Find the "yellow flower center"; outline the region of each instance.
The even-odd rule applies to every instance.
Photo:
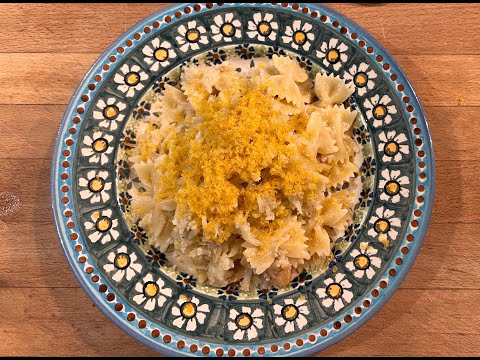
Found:
[[[102,153],[106,151],[108,147],[108,143],[106,139],[102,138],[99,138],[92,143],[92,148],[95,152]]]
[[[252,319],[250,315],[245,313],[241,313],[243,314],[238,315],[235,321],[238,328],[245,330],[249,328],[252,324]]]
[[[298,316],[298,312],[299,314],[297,307],[293,305],[286,305],[282,310],[282,315],[286,320],[291,321],[295,320]]]
[[[196,29],[191,29],[187,31],[186,36],[187,40],[190,42],[198,42],[200,38],[200,32]]]
[[[125,83],[130,86],[136,86],[140,81],[140,77],[139,73],[135,72],[130,72],[125,75]]]
[[[121,270],[125,269],[126,268],[130,265],[130,258],[128,254],[124,253],[121,253],[117,254],[114,260],[114,263],[115,267]]]
[[[357,87],[364,87],[367,83],[368,82],[368,78],[366,74],[362,72],[358,72],[354,77],[354,82]]]
[[[229,37],[233,37],[235,34],[236,30],[234,26],[230,23],[226,23],[221,26],[221,31],[224,36]]]
[[[296,31],[293,35],[293,39],[294,43],[300,46],[306,43],[307,38],[306,35],[303,31]]]
[[[105,183],[104,179],[100,177],[95,177],[91,179],[88,184],[88,187],[92,192],[97,193],[103,190]]]
[[[354,263],[355,267],[360,270],[364,270],[368,268],[370,265],[370,261],[368,257],[364,255],[359,255],[355,258]]]
[[[338,284],[336,283],[332,283],[327,287],[326,291],[328,295],[329,296],[334,299],[340,298],[343,292],[343,291],[342,287]]]
[[[375,118],[380,120],[386,117],[387,113],[387,110],[385,106],[383,105],[378,105],[374,107],[373,114]]]
[[[103,232],[107,231],[111,228],[112,224],[111,219],[105,216],[101,216],[103,217],[98,218],[96,222],[96,229],[101,232]]]
[[[147,282],[144,286],[143,292],[146,297],[151,297],[149,298],[156,296],[159,290],[159,289],[158,285],[154,282]]]
[[[103,113],[104,117],[109,120],[115,119],[118,115],[119,111],[118,107],[114,105],[109,105],[104,108]]]
[[[334,49],[330,49],[327,53],[327,61],[328,61],[333,64],[334,63],[338,62],[340,58],[340,54],[339,54],[338,50]]]
[[[270,35],[272,31],[272,27],[271,26],[268,22],[264,21],[263,21],[259,23],[257,29],[261,36],[268,36]]]
[[[156,60],[162,62],[168,59],[169,55],[168,50],[165,48],[161,47],[161,48],[156,49],[154,53],[154,56]]]
[[[400,189],[400,188],[399,184],[395,181],[389,181],[385,186],[385,191],[388,195],[393,196],[399,193]]]
[[[196,305],[193,302],[189,301],[184,303],[183,303],[180,310],[183,317],[188,318],[193,318],[195,315],[197,311]]]
[[[397,143],[393,141],[386,143],[384,149],[385,154],[389,156],[393,156],[397,154],[399,150],[399,147]]]
[[[383,234],[388,232],[390,228],[390,224],[387,220],[383,219],[378,219],[380,220],[377,220],[374,227],[376,232],[378,233],[382,233]]]

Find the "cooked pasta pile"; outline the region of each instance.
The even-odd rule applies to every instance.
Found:
[[[353,206],[358,194],[358,184],[353,181],[358,171],[359,149],[349,133],[357,114],[342,104],[355,90],[338,77],[318,73],[314,80],[291,58],[275,56],[271,59],[262,59],[255,67],[240,69],[229,61],[217,66],[202,65],[184,67],[179,88],[168,85],[159,100],[152,105],[151,115],[140,123],[137,130],[137,144],[129,159],[142,184],[143,190],[134,190],[131,209],[132,215],[146,231],[150,242],[160,249],[178,270],[194,275],[199,282],[219,287],[238,282],[241,289],[266,288],[270,286],[284,287],[304,269],[322,263],[330,254],[334,241],[342,235],[352,219]]]

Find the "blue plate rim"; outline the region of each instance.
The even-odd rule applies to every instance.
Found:
[[[435,159],[431,135],[424,110],[409,80],[401,67],[381,44],[361,26],[335,10],[321,4],[299,3],[299,7],[308,7],[325,12],[329,17],[333,17],[345,23],[375,47],[377,53],[381,55],[391,66],[397,70],[399,81],[405,85],[405,91],[413,93],[410,100],[415,106],[415,112],[419,113],[417,126],[421,128],[425,140],[427,169],[427,182],[425,186],[425,193],[429,195],[425,200],[427,207],[417,231],[419,235],[411,246],[411,251],[402,266],[402,270],[389,282],[389,286],[381,292],[366,314],[362,315],[358,320],[319,343],[294,351],[285,352],[280,349],[274,356],[305,356],[323,350],[341,340],[361,327],[378,312],[391,297],[401,284],[413,265],[425,239],[428,226],[430,222],[433,206],[436,178]],[[57,133],[53,154],[53,160],[50,174],[51,178],[50,188],[51,202],[55,225],[60,242],[68,263],[79,283],[98,308],[114,323],[131,336],[151,348],[169,356],[185,355],[185,351],[174,350],[152,339],[143,336],[126,325],[124,321],[118,317],[92,289],[91,284],[80,269],[68,248],[62,232],[62,215],[59,206],[60,195],[56,186],[56,177],[60,162],[60,141],[66,127],[71,113],[79,99],[81,91],[94,71],[104,62],[112,51],[131,36],[135,31],[163,14],[171,13],[185,6],[194,6],[190,4],[171,4],[157,11],[133,25],[116,39],[97,59],[84,76],[73,94],[62,118],[61,125]]]

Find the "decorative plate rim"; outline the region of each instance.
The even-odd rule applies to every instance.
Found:
[[[219,348],[235,349],[235,356],[242,355],[241,349],[256,349],[260,346],[265,348],[264,356],[281,356],[308,355],[325,349],[349,335],[363,325],[378,312],[398,288],[413,265],[425,238],[433,207],[436,174],[433,147],[429,128],[423,108],[414,90],[401,67],[380,43],[358,24],[336,11],[321,4],[289,3],[287,7],[281,7],[294,12],[306,8],[328,16],[328,22],[332,24],[336,21],[348,26],[349,32],[353,31],[373,49],[371,53],[363,54],[375,60],[375,55],[383,58],[383,62],[388,62],[398,78],[394,81],[404,85],[404,89],[394,91],[398,96],[401,92],[409,98],[408,104],[413,104],[412,115],[419,121],[414,125],[421,130],[417,137],[422,140],[425,153],[423,161],[427,163],[427,168],[422,170],[426,175],[423,194],[425,196],[422,213],[422,220],[412,232],[416,233],[414,242],[406,242],[406,235],[397,241],[402,244],[407,243],[408,256],[402,256],[403,264],[395,277],[388,277],[388,268],[373,284],[372,288],[380,290],[371,303],[361,315],[353,318],[348,325],[328,332],[328,336],[317,334],[315,340],[302,346],[295,346],[296,335],[291,336],[292,346],[287,349],[277,346],[277,351],[272,351],[269,347],[276,341],[263,344],[237,345],[214,344]],[[170,356],[192,354],[187,348],[178,349],[173,342],[169,345],[163,341],[144,336],[138,327],[122,318],[110,307],[104,297],[94,288],[95,284],[82,269],[69,242],[61,207],[62,192],[59,187],[58,180],[62,166],[62,138],[68,129],[68,123],[80,101],[81,93],[90,80],[112,52],[137,32],[142,32],[143,28],[161,16],[171,16],[172,22],[176,20],[174,15],[176,11],[185,7],[193,8],[196,3],[172,4],[161,9],[136,23],[121,35],[100,55],[81,80],[70,100],[63,117],[56,138],[52,161],[50,190],[55,226],[68,263],[81,286],[99,309],[114,323],[131,336],[153,349]],[[234,7],[255,6],[276,8],[281,5],[264,4],[223,4],[225,8]],[[411,161],[415,163],[415,178],[418,179],[418,157],[415,153]],[[369,296],[368,292],[362,294],[353,304],[360,304]],[[337,315],[330,319],[332,323],[346,314]],[[212,347],[211,343],[200,340],[198,350],[202,344]],[[340,35],[340,25],[331,28]],[[389,285],[383,288],[380,283],[386,279]],[[408,222],[413,218],[413,210],[408,216]],[[413,134],[412,127],[409,121],[409,134]],[[209,351],[208,356],[215,356],[214,351]]]

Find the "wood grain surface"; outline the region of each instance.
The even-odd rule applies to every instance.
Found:
[[[49,175],[54,142],[63,113],[74,90],[92,63],[110,43],[136,22],[161,8],[165,4],[0,4],[0,161],[2,165],[0,175],[0,356],[77,356],[156,356],[160,355],[130,337],[111,322],[98,310],[79,285],[67,264],[55,231],[49,200]],[[425,242],[415,264],[404,282],[388,303],[365,325],[350,336],[317,355],[322,356],[465,356],[480,355],[480,188],[477,183],[480,155],[479,137],[480,85],[480,4],[327,4],[352,19],[376,37],[397,60],[406,73],[425,108],[433,139],[437,171],[437,187],[432,218]]]

